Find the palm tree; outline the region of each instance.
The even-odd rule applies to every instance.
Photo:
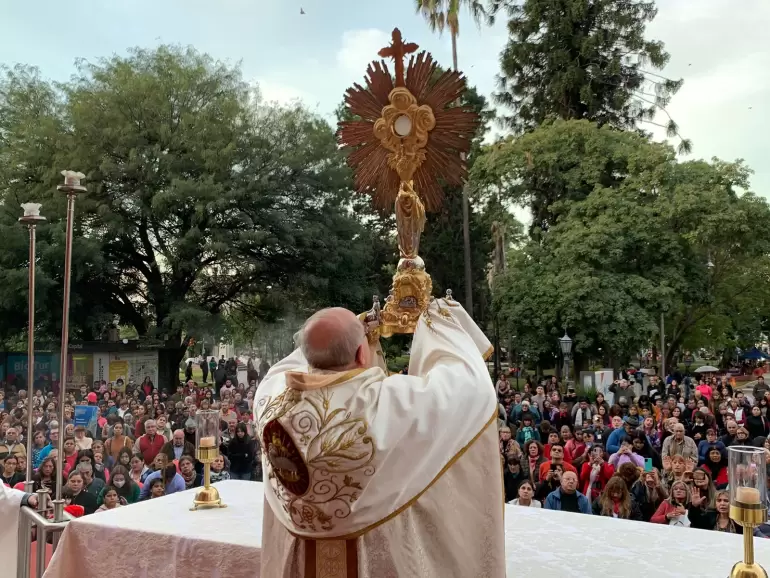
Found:
[[[417,12],[424,16],[432,32],[438,31],[440,36],[447,27],[451,36],[452,48],[453,70],[458,71],[457,40],[459,33],[459,12],[463,5],[467,7],[477,25],[480,26],[482,22],[488,20],[483,4],[478,0],[415,0]],[[470,240],[468,190],[467,182],[462,189],[464,260],[466,308],[471,316],[473,313],[472,282]]]

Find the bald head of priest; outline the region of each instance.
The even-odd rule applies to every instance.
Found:
[[[299,334],[299,342],[302,353],[311,368],[326,371],[345,371],[361,368],[370,368],[372,360],[372,354],[365,330],[364,323],[350,310],[338,307],[321,309],[311,316],[304,324]]]

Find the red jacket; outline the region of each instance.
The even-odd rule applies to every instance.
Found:
[[[144,459],[146,465],[150,466],[155,458],[161,450],[166,441],[162,435],[158,434],[155,435],[152,442],[146,433],[139,438],[139,449]]]
[[[590,491],[592,501],[597,499],[611,477],[614,475],[615,469],[610,463],[603,462],[596,481],[599,485],[598,489],[590,487],[590,475],[592,470],[592,466],[590,462],[585,462],[582,466],[580,474],[580,487],[584,495],[588,496]]]
[[[677,508],[668,500],[664,500],[660,505],[656,511],[651,518],[650,522],[660,524],[669,524],[669,519],[665,516],[671,511]]]

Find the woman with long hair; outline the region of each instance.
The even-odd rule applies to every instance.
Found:
[[[643,520],[649,522],[652,516],[657,510],[661,503],[668,498],[668,493],[665,488],[661,483],[658,469],[654,468],[648,472],[644,472],[640,478],[635,482],[631,489],[631,494],[634,501],[638,506]]]
[[[140,489],[138,485],[131,479],[128,469],[120,465],[115,465],[110,473],[111,483],[104,487],[97,498],[97,505],[101,506],[104,502],[106,492],[111,489],[117,491],[119,501],[121,505],[126,505],[135,503],[139,501]]]
[[[716,495],[717,491],[713,483],[709,473],[704,467],[698,467],[693,472],[693,478],[691,502],[693,507],[699,507],[703,509],[713,509],[715,506]]]
[[[691,499],[689,487],[682,481],[676,481],[672,484],[669,498],[661,503],[658,509],[651,518],[652,523],[664,524],[687,527],[691,525],[688,515]]]
[[[230,462],[230,479],[250,481],[253,468],[253,462],[255,458],[253,446],[247,432],[247,424],[240,422],[236,424],[234,436],[227,445],[225,454],[228,458]],[[517,443],[510,438],[510,429],[504,428],[508,430],[508,444],[504,444],[501,436],[500,446],[506,445],[506,449]]]
[[[543,447],[541,443],[535,440],[529,440],[524,446],[524,451],[521,460],[521,471],[525,474],[535,486],[540,481],[539,474],[540,465],[546,461],[546,459],[543,454]]]
[[[689,511],[689,516],[692,523],[692,527],[702,529],[710,530],[727,533],[742,534],[743,530],[742,526],[734,523],[729,515],[729,492],[725,490],[716,491],[715,504],[714,508],[705,509],[692,506]]]
[[[33,484],[33,492],[36,492],[41,489],[46,488],[53,496],[56,492],[57,483],[56,462],[56,457],[48,456],[42,460],[40,466],[34,474],[32,478]]]
[[[113,467],[116,465],[120,465],[130,470],[130,465],[133,454],[130,448],[121,448],[117,455],[117,457],[112,466]]]
[[[132,481],[138,485],[141,489],[143,485],[143,481],[151,471],[145,464],[143,456],[140,454],[136,454],[131,457],[130,463],[129,476]]]
[[[625,480],[616,474],[608,482],[598,500],[595,500],[592,505],[593,514],[602,516],[642,521],[642,516],[638,506],[633,499],[629,491]]]

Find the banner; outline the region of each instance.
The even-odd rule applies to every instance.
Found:
[[[74,408],[74,424],[76,427],[82,425],[95,437],[96,437],[98,425],[97,420],[97,406],[88,406],[76,405]]]

